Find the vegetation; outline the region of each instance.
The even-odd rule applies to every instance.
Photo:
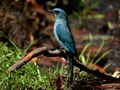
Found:
[[[98,68],[99,62],[103,61],[102,62],[102,66],[99,70],[102,72],[106,71],[105,68],[111,67],[110,70],[113,71],[119,68],[120,63],[119,62],[120,40],[119,35],[120,37],[120,29],[119,24],[120,16],[120,12],[119,7],[117,10],[117,4],[119,4],[117,1],[112,1],[112,3],[110,4],[104,1],[94,0],[75,0],[71,1],[69,0],[65,1],[55,0],[54,2],[43,0],[0,0],[0,89],[3,90],[10,90],[8,89],[15,90],[56,90],[57,86],[57,81],[60,76],[64,77],[63,85],[66,90],[69,77],[69,71],[66,65],[65,69],[61,68],[58,61],[57,66],[47,67],[43,66],[43,68],[39,67],[38,62],[31,61],[18,70],[12,73],[5,72],[8,68],[19,60],[28,52],[34,49],[42,46],[46,46],[52,48],[57,48],[59,47],[51,34],[53,27],[54,18],[46,11],[50,8],[55,7],[60,7],[66,10],[69,16],[70,26],[75,37],[77,42],[76,44],[78,47],[77,51],[79,52],[79,57],[82,63],[89,68],[94,69],[94,66]],[[82,81],[87,81],[86,78],[91,79],[96,79],[96,77],[89,74],[85,72],[79,72],[79,68],[75,68],[74,74],[74,78],[77,82],[78,80]],[[110,60],[108,62],[108,55]],[[113,6],[113,2],[116,4]],[[107,58],[107,61],[103,60]],[[111,66],[114,64],[116,66]],[[107,3],[105,7],[105,3]],[[93,46],[97,46],[96,48]]]
[[[39,67],[38,69],[38,66],[36,62],[32,62],[28,63],[18,70],[13,73],[10,73],[6,72],[7,69],[18,60],[23,56],[22,52],[19,52],[19,56],[17,56],[13,48],[11,46],[11,48],[7,46],[7,44],[1,42],[0,45],[0,52],[1,50],[0,58],[1,56],[0,61],[0,66],[1,64],[0,71],[0,82],[1,80],[0,85],[1,90],[10,90],[8,89],[15,90],[19,90],[24,89],[22,90],[28,89],[26,90],[30,89],[35,90],[42,89],[42,90],[44,89],[55,90],[55,82],[57,74],[56,72],[49,68],[50,69],[44,68],[40,69]]]
[[[32,61],[28,63],[18,70],[13,73],[9,73],[6,71],[10,66],[16,62],[17,62],[17,60],[21,59],[24,54],[22,53],[20,49],[18,49],[16,45],[6,36],[1,32],[2,35],[8,39],[11,43],[12,47],[8,47],[8,45],[9,44],[0,42],[0,52],[1,50],[0,59],[0,66],[1,64],[0,73],[1,74],[0,79],[1,81],[0,86],[2,90],[6,90],[10,88],[13,90],[19,89],[17,90],[26,89],[47,89],[52,90],[56,89],[57,86],[56,81],[57,83],[58,74],[62,75],[63,72],[65,72],[65,75],[66,79],[64,81],[65,86],[67,84],[67,80],[69,75],[69,70],[67,69],[59,69],[59,63],[58,61],[57,67],[45,68],[47,67],[42,68],[41,70],[40,66],[39,68],[37,62],[34,62]],[[97,77],[92,76],[89,74],[85,72],[83,72],[79,73],[78,68],[75,68],[75,77],[74,75],[75,80],[81,79],[80,80],[87,78],[95,78]],[[87,60],[84,55],[84,54],[88,46],[90,46],[90,44],[87,44],[82,51],[80,55],[80,59],[81,59],[83,64],[86,65],[88,65],[90,67],[89,63],[92,64],[93,64],[93,60],[89,61],[90,57],[88,54]],[[109,51],[105,53],[99,58],[98,59],[96,63],[95,61],[95,64],[110,52],[111,51]],[[101,49],[103,44],[102,44],[99,49],[97,54],[99,53]],[[66,86],[65,88],[67,88]],[[108,67],[108,64],[107,65]],[[86,76],[87,74],[87,77]]]

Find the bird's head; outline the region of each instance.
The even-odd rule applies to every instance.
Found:
[[[55,17],[55,19],[67,19],[67,14],[63,9],[57,8],[55,8],[51,10],[48,10],[53,13]]]

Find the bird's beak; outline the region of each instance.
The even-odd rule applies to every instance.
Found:
[[[49,9],[48,12],[52,13],[56,13],[54,11]]]

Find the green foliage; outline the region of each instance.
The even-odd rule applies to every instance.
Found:
[[[4,43],[0,42],[0,67],[1,65],[0,70],[0,86],[1,90],[7,90],[11,89],[12,90],[31,89],[35,90],[42,89],[49,89],[54,90],[53,87],[55,88],[55,83],[56,73],[55,73],[50,69],[42,68],[41,70],[38,66],[37,63],[28,63],[18,70],[13,73],[7,73],[6,71],[9,67],[20,59],[23,55],[20,51],[19,54],[20,52],[20,56],[17,57],[16,52],[14,52],[14,47],[9,48],[8,46],[7,48],[7,44],[2,44]]]
[[[14,51],[18,58],[20,55],[19,55],[21,52],[17,46],[12,42],[11,38],[8,38],[4,33],[0,31],[0,37],[3,37],[7,39],[9,43],[13,46]]]
[[[85,53],[88,47],[92,45],[93,41],[92,43],[92,35],[91,34],[89,35],[90,41],[83,49],[80,55],[79,54],[79,58],[84,65],[89,67],[94,64],[96,64],[101,60],[111,53],[112,51],[113,50],[109,50],[105,52],[98,58],[96,59],[98,60],[95,60],[98,55],[99,57],[99,55],[101,52],[104,45],[104,40],[103,40],[98,49],[94,55],[95,56],[91,56],[91,51],[88,52],[86,57],[85,58]],[[111,63],[107,63],[103,68],[105,69],[111,65]],[[83,74],[84,73],[85,75],[85,72],[81,73]],[[91,58],[92,57],[94,58]]]
[[[11,39],[6,36],[1,32],[0,31],[0,35],[4,37],[9,41],[12,46],[12,47],[9,48],[7,45],[7,44],[0,42],[0,67],[1,65],[0,70],[0,86],[1,90],[9,90],[9,89],[13,90],[30,89],[48,89],[48,88],[52,90],[53,90],[53,85],[55,88],[55,84],[54,82],[56,74],[53,72],[51,72],[51,69],[47,71],[43,69],[41,71],[39,68],[37,64],[36,63],[32,64],[34,63],[28,63],[14,73],[7,73],[6,70],[13,64],[23,56],[23,54],[19,48],[13,43]]]
[[[92,43],[90,43],[86,45],[83,49],[80,55],[79,56],[80,61],[81,60],[84,65],[87,65],[87,60],[86,62],[84,54],[86,50],[91,44]]]
[[[8,89],[15,90],[22,90],[20,89],[26,90],[24,89],[29,90],[27,89],[33,90],[44,89],[55,90],[56,86],[55,84],[56,80],[58,74],[62,75],[63,71],[63,68],[60,68],[60,64],[58,62],[57,68],[53,66],[53,68],[43,67],[45,68],[40,69],[40,68],[37,63],[38,62],[30,62],[25,65],[18,70],[17,70],[13,73],[9,73],[5,71],[12,65],[18,61],[16,60],[20,60],[24,54],[25,53],[26,53],[28,49],[26,49],[26,50],[22,52],[12,41],[12,40],[5,35],[1,32],[0,33],[0,37],[3,37],[7,39],[11,45],[9,48],[7,43],[4,43],[0,42],[0,67],[1,65],[0,70],[0,82],[1,80],[0,85],[1,90],[10,90]],[[28,46],[29,48],[32,44],[31,42],[30,46]]]
[[[63,65],[62,67],[63,63],[61,66],[61,63],[59,62],[57,62],[57,65],[55,71],[56,75],[58,72],[61,76],[62,75],[64,70],[63,69]]]
[[[112,22],[108,21],[108,23],[107,23],[109,28],[112,29],[115,27],[113,26]]]

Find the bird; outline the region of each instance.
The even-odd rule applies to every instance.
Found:
[[[74,64],[73,66],[74,58],[75,57],[78,59],[77,51],[76,50],[75,43],[72,32],[71,31],[68,20],[68,16],[67,14],[63,9],[59,8],[53,8],[52,10],[48,10],[54,14],[55,21],[54,22],[54,28],[53,33],[56,40],[59,44],[67,53],[67,59],[69,63],[70,73],[70,82],[74,81],[73,80],[73,70]]]

